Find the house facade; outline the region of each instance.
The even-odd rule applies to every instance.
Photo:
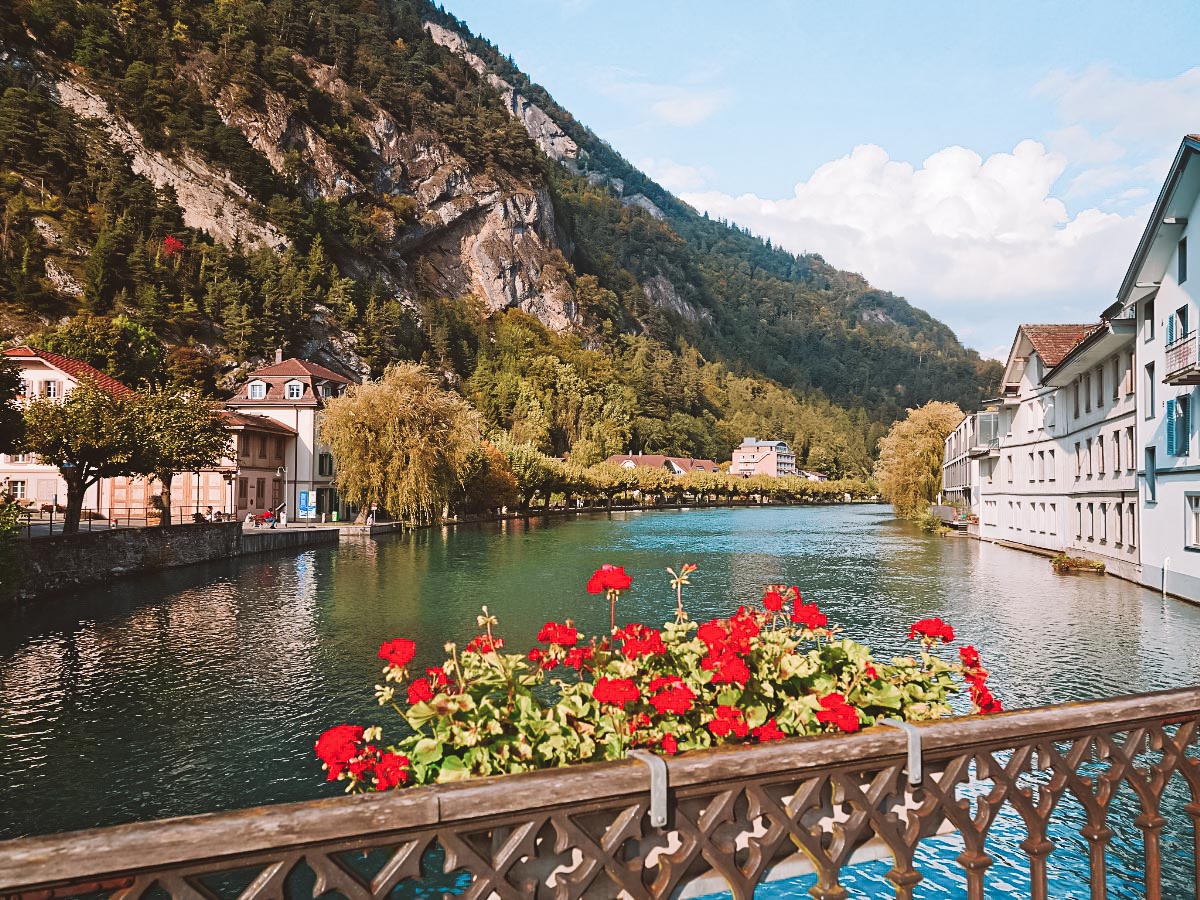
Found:
[[[277,360],[276,364],[253,371],[227,405],[231,411],[245,415],[266,417],[287,427],[294,435],[281,466],[287,473],[279,482],[279,503],[274,502],[275,483],[249,472],[238,472],[236,488],[239,504],[243,498],[249,503],[251,496],[263,508],[259,491],[272,491],[270,509],[283,504],[292,521],[306,521],[346,517],[347,510],[338,497],[334,483],[335,462],[329,448],[319,440],[320,415],[327,401],[342,394],[352,380],[318,364],[299,359]],[[255,446],[250,461],[262,468],[263,459]]]
[[[980,456],[979,495],[980,538],[1101,560],[1111,572],[1136,581],[1139,577],[1139,531],[1136,492],[1136,472],[1131,461],[1136,408],[1133,386],[1132,321],[1123,319],[1083,325],[1021,325],[1007,360],[997,412],[998,439],[994,451]]]
[[[740,446],[733,451],[729,474],[748,478],[754,475],[767,475],[775,477],[795,475],[797,471],[795,455],[785,441],[761,441],[753,437],[746,437]]]
[[[84,362],[26,346],[5,349],[4,358],[20,372],[19,399],[26,402],[35,398],[62,399],[84,378],[113,394],[126,394],[131,392],[127,386]],[[2,454],[0,458],[0,488],[10,496],[35,509],[56,504],[66,506],[66,484],[56,466],[44,464],[31,454]],[[109,500],[104,479],[86,491],[83,503],[84,510],[97,511],[105,509]]]
[[[998,412],[995,408],[983,412],[968,414],[945,440],[943,470],[942,503],[956,508],[967,514],[979,516],[981,509],[980,482],[982,470],[990,472],[999,456]]]
[[[1141,581],[1148,587],[1200,601],[1200,443],[1196,421],[1197,387],[1200,383],[1200,361],[1197,357],[1196,326],[1200,296],[1200,271],[1189,272],[1189,242],[1196,251],[1200,238],[1192,234],[1200,212],[1200,136],[1190,134],[1181,144],[1110,313],[1130,317],[1135,324],[1137,407],[1136,415],[1137,467],[1141,513]]]
[[[628,454],[610,456],[605,463],[629,469],[641,467],[662,468],[674,475],[684,475],[691,471],[719,472],[720,468],[716,461],[701,459],[672,457],[654,454]]]

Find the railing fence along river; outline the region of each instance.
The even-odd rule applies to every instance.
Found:
[[[612,896],[612,877],[690,881],[693,893],[723,889],[702,879],[720,847],[738,847],[732,882],[796,875],[758,889],[761,898],[805,897],[817,879],[795,869],[797,844],[822,808],[855,834],[824,845],[832,860],[853,853],[853,843],[883,830],[904,859],[916,836],[950,831],[916,844],[912,867],[927,876],[912,889],[913,898],[963,896],[979,858],[966,812],[989,824],[981,850],[994,860],[983,875],[988,899],[1036,896],[1028,854],[1043,863],[1050,898],[1086,898],[1097,848],[1107,842],[1107,897],[1146,897],[1147,857],[1162,859],[1163,898],[1195,897],[1195,691],[984,719],[943,721],[923,728],[926,776],[895,823],[880,811],[904,783],[904,736],[889,730],[671,760],[672,819],[661,834],[644,817],[649,779],[644,763],[629,762],[369,798],[338,798],[311,753],[314,737],[334,722],[382,720],[371,694],[381,639],[415,636],[420,666],[440,661],[442,643],[461,636],[485,601],[499,616],[501,633],[518,642],[546,621],[573,617],[588,635],[607,630],[608,608],[582,592],[583,581],[600,562],[624,563],[636,581],[617,609],[621,621],[662,622],[675,606],[663,567],[690,560],[701,565],[685,603],[695,620],[726,614],[773,582],[798,583],[848,634],[887,655],[913,652],[904,635],[918,617],[941,615],[982,652],[995,691],[1010,709],[1193,686],[1200,671],[1200,610],[1111,578],[1053,576],[1045,559],[959,538],[931,538],[893,521],[883,508],[844,507],[633,514],[440,532],[166,573],[23,610],[0,623],[0,835],[45,850],[75,839],[49,833],[128,822],[120,857],[99,852],[94,835],[42,866],[15,864],[11,844],[0,851],[6,885],[123,871],[233,865],[210,857],[233,851],[248,868],[218,880],[201,878],[189,890],[231,897],[262,874],[266,895],[308,895],[329,853],[328,878],[362,878],[356,897],[384,873],[395,848],[419,842],[426,887],[411,881],[418,856],[396,857],[397,896],[500,895],[567,896],[594,874],[590,896]],[[892,896],[890,860],[849,864],[840,875],[850,897]],[[322,797],[305,815],[294,806],[226,813],[160,829],[144,820]],[[553,855],[564,877],[537,890],[547,873],[519,858]],[[968,811],[946,804],[952,782]],[[739,844],[736,836],[761,815],[763,824]],[[1097,804],[1107,804],[1107,826],[1094,826]],[[310,856],[278,889],[285,868]],[[574,865],[573,846],[592,860]]]
[[[897,898],[911,898],[924,877],[917,858],[923,840],[954,832],[963,848],[954,858],[968,900],[984,900],[988,870],[996,861],[987,844],[993,824],[1012,811],[1024,822],[1020,847],[1028,859],[1028,897],[1051,897],[1048,859],[1056,847],[1052,825],[1074,827],[1087,842],[1087,855],[1074,858],[1077,879],[1096,900],[1110,897],[1106,849],[1116,827],[1132,822],[1142,834],[1145,897],[1180,897],[1175,884],[1163,895],[1161,832],[1167,825],[1193,831],[1193,869],[1200,856],[1200,760],[1187,756],[1200,742],[1200,688],[919,725],[921,767],[911,766],[905,738],[887,730],[699,752],[667,761],[666,820],[656,827],[654,785],[642,761],[588,765],[366,797],[353,797],[126,826],[0,844],[0,891],[46,897],[107,893],[132,900],[160,892],[181,900],[203,897],[341,896],[355,900],[393,895],[528,898],[690,897],[727,888],[737,900],[751,900],[759,882],[813,871],[817,878],[809,893],[818,900],[848,898],[838,876],[857,857],[886,854],[893,864],[886,874]],[[1072,823],[1056,811],[1068,795],[1084,807],[1086,819]],[[1173,810],[1169,789],[1175,781],[1188,804]],[[1132,789],[1136,804],[1117,803],[1122,787]]]

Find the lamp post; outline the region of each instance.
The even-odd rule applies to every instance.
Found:
[[[284,482],[284,486],[282,512],[286,514],[288,507],[288,469],[284,465],[277,468],[277,476],[282,477]],[[279,511],[277,510],[277,517]]]

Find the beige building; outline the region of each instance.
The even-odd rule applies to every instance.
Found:
[[[115,395],[131,393],[127,386],[84,362],[26,346],[5,349],[4,358],[19,371],[21,382],[18,396],[24,401],[39,398],[62,399],[82,380],[86,379]],[[0,487],[11,496],[36,509],[54,504],[66,506],[66,485],[57,467],[41,463],[36,457],[26,454],[0,454]],[[83,504],[85,511],[98,511],[107,507],[106,484],[103,480],[87,490]]]
[[[746,437],[741,445],[734,450],[729,474],[747,477],[760,474],[776,477],[797,475],[796,456],[785,441],[760,441],[753,437]]]
[[[675,475],[684,475],[691,471],[719,472],[719,466],[715,461],[702,459],[672,457],[656,454],[611,455],[605,463],[629,469],[641,467],[661,468]]]
[[[319,441],[318,430],[320,415],[326,401],[343,393],[352,380],[318,364],[298,359],[287,359],[254,371],[227,405],[232,411],[246,415],[266,417],[287,427],[294,436],[281,464],[286,470],[286,479],[280,478],[279,491],[291,521],[305,521],[338,515],[343,518],[346,512],[338,497],[334,485],[334,460],[328,448]],[[259,508],[265,508],[258,490],[276,491],[273,481],[259,483],[262,477],[247,472],[237,474],[237,497],[249,502],[252,494]],[[249,461],[262,469],[264,460],[258,455],[260,448],[255,445],[252,459],[239,458],[239,465]],[[265,506],[276,507],[273,494]],[[274,461],[268,455],[266,463]]]

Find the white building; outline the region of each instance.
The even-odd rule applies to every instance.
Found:
[[[1092,325],[1022,325],[1018,330],[1005,367],[998,419],[998,452],[985,458],[980,467],[980,538],[1103,560],[1112,573],[1138,580],[1136,481],[1130,451],[1134,441],[1135,403],[1132,372],[1133,322],[1125,318]]]
[[[84,362],[26,346],[5,349],[3,356],[20,374],[19,400],[25,401],[37,398],[62,399],[84,378],[112,394],[127,394],[131,391],[126,385]],[[11,496],[36,509],[56,503],[65,507],[67,490],[58,468],[41,462],[34,456],[26,454],[2,454],[0,458],[0,487]],[[107,505],[109,499],[104,495],[105,479],[87,489],[83,503],[84,510],[99,511]]]
[[[753,437],[746,437],[741,445],[733,451],[729,474],[747,477],[760,474],[776,477],[796,475],[796,456],[785,441],[760,441]]]
[[[296,434],[283,465],[286,469],[286,490],[283,496],[289,518],[293,520],[317,519],[337,512],[341,518],[347,513],[334,488],[334,460],[328,448],[319,441],[318,432],[320,414],[326,400],[344,392],[351,380],[318,364],[298,359],[287,359],[253,372],[226,406],[238,413],[265,416],[286,426]],[[247,475],[240,473],[237,477],[238,509],[245,508],[253,485]],[[257,506],[261,508],[269,505],[256,497]],[[273,496],[269,504],[272,508],[279,505]],[[266,485],[260,481],[255,490],[262,491]],[[266,459],[267,449],[258,450]]]
[[[999,454],[998,411],[994,408],[977,413],[968,414],[946,439],[944,449],[942,503],[955,507],[971,515],[979,516],[981,511],[980,487],[982,470],[990,472]]]
[[[1190,135],[1183,140],[1124,279],[1111,313],[1136,315],[1138,380],[1137,438],[1142,514],[1141,567],[1143,584],[1194,600],[1200,599],[1200,441],[1196,433],[1196,385],[1200,384],[1200,364],[1197,357],[1196,328],[1200,273],[1189,278],[1188,247],[1190,234],[1200,215],[1200,136]]]

